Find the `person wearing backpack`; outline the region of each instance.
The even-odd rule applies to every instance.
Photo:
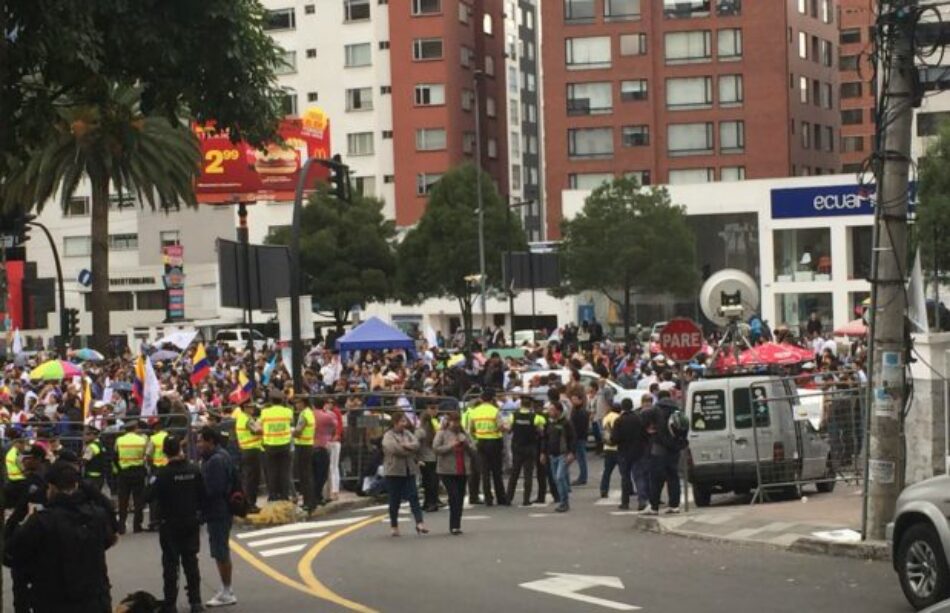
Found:
[[[45,508],[36,511],[14,532],[8,545],[13,567],[23,572],[29,586],[29,610],[38,613],[51,613],[61,611],[82,611],[92,613],[107,613],[111,611],[111,595],[105,553],[117,540],[104,511],[88,501],[80,490],[80,471],[68,462],[55,462],[47,472],[48,496]]]
[[[236,472],[229,455],[220,445],[220,434],[210,426],[204,426],[199,433],[197,446],[202,459],[201,468],[205,494],[202,507],[208,534],[210,556],[215,560],[223,587],[205,605],[209,607],[217,607],[237,604],[231,585],[232,563],[230,558],[229,539],[232,522],[232,511],[230,503],[236,480]]]
[[[659,391],[659,400],[649,411],[644,413],[643,418],[650,436],[649,455],[650,477],[650,508],[644,511],[644,515],[657,515],[659,511],[660,498],[664,483],[668,487],[669,505],[667,512],[671,514],[679,513],[681,491],[679,471],[680,452],[688,446],[688,424],[681,409],[670,397],[669,391]]]

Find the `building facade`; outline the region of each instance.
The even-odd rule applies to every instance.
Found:
[[[839,0],[840,86],[841,133],[840,146],[841,170],[845,173],[856,173],[861,171],[866,160],[874,149],[875,119],[875,94],[874,67],[872,62],[875,33],[874,0]]]
[[[707,0],[644,2],[640,0],[567,0],[542,11],[542,39],[547,231],[550,238],[558,237],[561,214],[560,190],[591,188],[618,175],[633,175],[644,184],[660,183],[679,184],[832,173],[839,170],[837,144],[839,131],[836,10],[832,0],[803,0],[780,3]]]

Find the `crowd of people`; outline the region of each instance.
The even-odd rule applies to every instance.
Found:
[[[686,385],[713,367],[716,337],[691,364],[676,364],[662,354],[655,339],[617,343],[607,339],[600,324],[583,322],[545,343],[503,352],[491,346],[504,340],[498,333],[462,352],[420,342],[418,351],[367,351],[345,356],[320,343],[312,348],[302,366],[303,390],[296,391],[278,349],[260,352],[253,358],[224,344],[158,348],[167,356],[148,365],[158,391],[151,407],[143,395],[142,358],[136,353],[81,363],[82,375],[54,381],[31,380],[31,369],[54,354],[15,359],[4,367],[0,401],[7,517],[5,563],[12,570],[15,612],[59,610],[57,598],[88,603],[88,610],[109,610],[111,600],[104,551],[126,532],[130,513],[133,532],[158,531],[164,577],[163,610],[176,610],[179,570],[183,570],[190,610],[233,604],[229,539],[233,516],[257,512],[263,483],[268,502],[291,502],[306,514],[339,497],[344,484],[362,493],[388,495],[392,534],[399,537],[398,508],[408,500],[418,534],[430,532],[423,516],[448,505],[449,533],[461,536],[463,503],[511,505],[520,492],[522,506],[545,503],[549,492],[558,512],[570,511],[571,488],[588,484],[588,443],[604,458],[602,475],[593,478],[605,498],[616,471],[621,485],[620,508],[658,514],[665,487],[668,513],[680,511],[679,465],[689,426],[679,407]],[[861,344],[843,349],[816,329],[798,343],[814,350],[814,360],[794,367],[800,385],[831,389],[866,382]],[[200,524],[206,525],[209,553],[216,563],[222,588],[208,601],[202,602],[197,562]],[[70,569],[70,590],[49,589],[55,566]],[[341,459],[348,440],[366,459],[341,471]],[[639,404],[615,398],[617,388],[642,390]],[[775,340],[775,333],[758,330],[751,343]],[[44,555],[52,546],[64,551],[61,559]]]

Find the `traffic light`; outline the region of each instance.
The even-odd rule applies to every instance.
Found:
[[[13,246],[21,245],[29,240],[30,223],[36,218],[36,215],[26,214],[20,210],[11,210],[0,214],[0,235],[7,237],[13,237]]]
[[[72,308],[65,309],[66,317],[66,336],[69,338],[79,336],[79,313],[78,309]]]
[[[330,174],[329,181],[332,191],[337,198],[345,202],[351,202],[351,196],[349,172],[349,167],[343,163],[340,154],[336,154],[329,160],[321,160],[322,164],[330,169]]]

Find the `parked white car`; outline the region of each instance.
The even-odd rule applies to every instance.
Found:
[[[215,342],[223,342],[232,349],[236,351],[242,351],[246,349],[249,337],[253,339],[254,347],[255,351],[262,351],[268,347],[271,342],[263,334],[256,330],[249,330],[245,328],[234,328],[232,329],[223,329],[218,331],[215,336]]]
[[[641,397],[649,393],[648,390],[636,389],[626,389],[615,382],[609,379],[605,382],[614,390],[614,401],[620,403],[624,398],[628,398],[632,401],[634,408],[640,406]],[[566,369],[548,370],[526,370],[521,373],[522,381],[527,385],[533,377],[537,376],[546,377],[554,373],[560,375],[562,381],[565,385],[570,382],[571,374],[571,369]],[[600,381],[600,375],[593,371],[583,369],[580,373],[580,383],[587,389],[592,381]]]

